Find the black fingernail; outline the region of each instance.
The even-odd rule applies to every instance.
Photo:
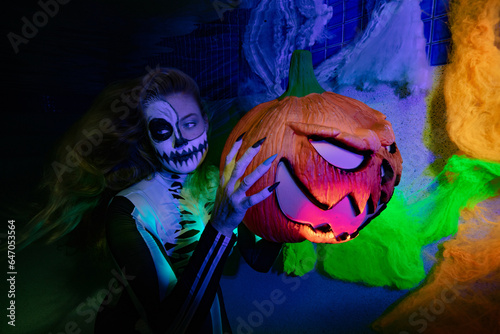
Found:
[[[272,185],[273,186],[268,187],[268,191],[271,192],[275,189],[276,189],[276,188],[280,183],[281,182],[277,182]]]
[[[246,133],[247,132],[242,133],[236,140],[236,142],[241,141],[239,140],[243,140],[242,139]]]
[[[260,146],[264,141],[266,138],[267,137],[265,137],[261,139],[254,144],[253,143],[252,148],[256,148]]]

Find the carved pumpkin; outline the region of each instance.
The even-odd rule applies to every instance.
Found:
[[[288,90],[277,99],[256,106],[243,117],[230,134],[222,153],[221,170],[226,155],[239,135],[246,132],[237,159],[253,144],[261,138],[267,137],[259,152],[246,170],[244,177],[271,155],[278,154],[269,171],[248,190],[247,195],[253,194],[277,181],[281,181],[274,194],[248,210],[244,220],[245,225],[255,234],[267,240],[278,242],[299,242],[306,239],[318,243],[335,243],[347,241],[357,236],[359,231],[377,214],[383,209],[393,194],[394,188],[399,182],[402,170],[402,159],[395,143],[395,138],[391,125],[383,114],[354,99],[323,90],[315,78],[309,51],[297,50],[292,54]]]

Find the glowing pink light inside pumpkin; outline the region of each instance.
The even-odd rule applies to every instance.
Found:
[[[336,236],[344,232],[351,234],[355,232],[363,223],[367,215],[367,205],[362,213],[356,216],[355,212],[347,196],[329,210],[323,210],[310,201],[302,192],[294,181],[284,163],[279,162],[276,174],[276,179],[280,184],[276,191],[277,200],[284,215],[289,219],[296,222],[310,225],[315,229],[326,224],[330,226]]]

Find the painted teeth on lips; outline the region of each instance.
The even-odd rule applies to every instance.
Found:
[[[172,152],[169,157],[164,154],[164,160],[166,156],[169,159],[164,161],[173,160],[175,163],[180,162],[185,162],[191,158],[194,162],[194,158],[199,152],[200,154],[200,159],[208,145],[208,141],[204,141],[204,143],[199,144],[197,148],[191,149],[187,150],[189,151],[184,150],[180,153],[176,152]]]

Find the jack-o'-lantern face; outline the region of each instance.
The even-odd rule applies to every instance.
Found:
[[[318,243],[335,243],[347,241],[357,236],[360,229],[382,210],[393,194],[394,186],[398,184],[402,170],[402,159],[396,145],[391,125],[381,113],[356,100],[330,92],[317,93],[313,92],[304,96],[287,96],[259,105],[247,113],[237,125],[229,137],[223,153],[224,158],[240,133],[246,132],[238,158],[251,145],[260,138],[267,137],[260,151],[247,169],[246,175],[271,155],[278,154],[270,169],[246,194],[252,194],[267,186],[279,181],[275,194],[248,210],[244,222],[251,231],[265,239],[277,242],[299,242],[306,239]]]

